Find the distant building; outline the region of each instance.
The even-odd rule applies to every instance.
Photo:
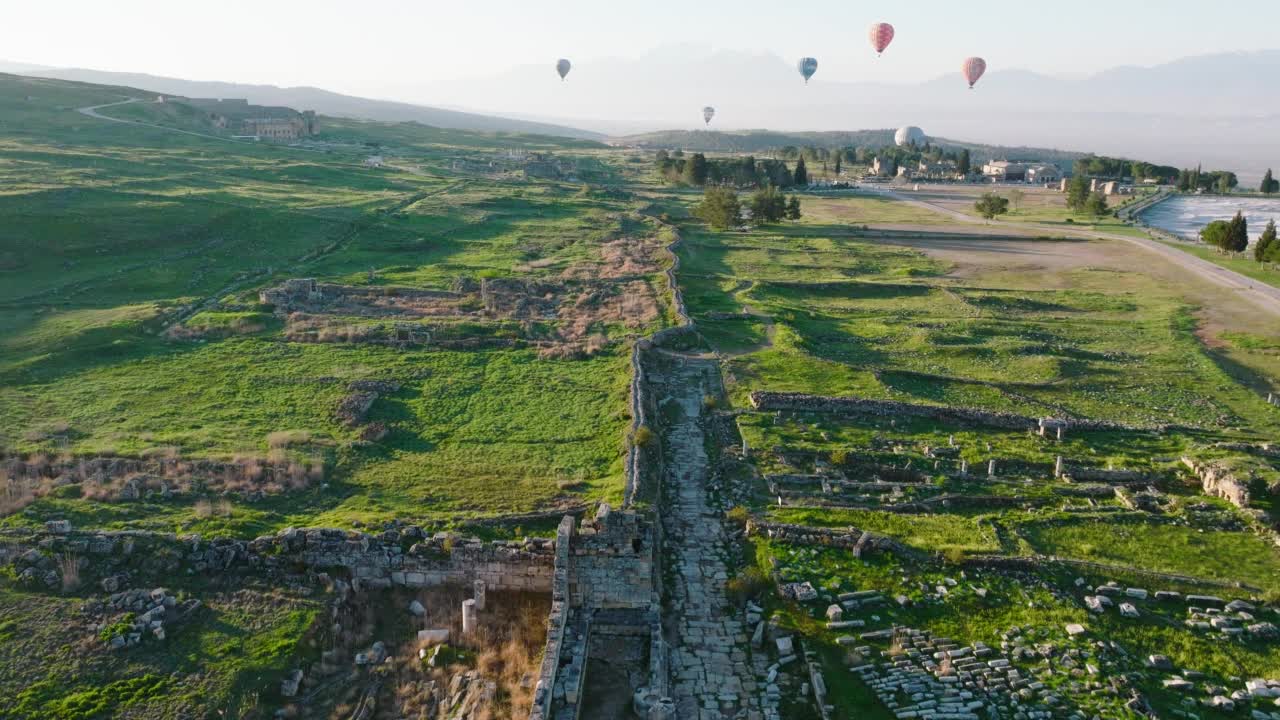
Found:
[[[986,163],[983,167],[983,175],[988,179],[999,182],[1053,182],[1061,179],[1061,172],[1055,165],[1047,163],[999,160]]]
[[[384,161],[383,156],[379,155],[368,156],[364,161],[365,167],[378,168],[383,167]]]
[[[884,177],[889,177],[898,174],[895,160],[889,159],[883,159],[879,157],[875,157],[871,167],[873,175]]]
[[[1046,183],[1057,182],[1062,179],[1062,174],[1057,166],[1050,164],[1036,164],[1028,167],[1026,171],[1026,181],[1030,183]]]
[[[251,135],[270,139],[291,140],[316,135],[318,131],[318,125],[315,119],[315,113],[310,110],[295,117],[279,117],[247,118],[242,121],[241,132],[245,135]]]
[[[299,112],[289,107],[271,107],[251,105],[244,99],[180,98],[169,96],[166,101],[181,102],[203,111],[212,124],[219,128],[240,127],[240,136],[284,140],[290,140],[317,135],[319,131],[317,116],[314,111]]]
[[[935,161],[937,162],[923,160],[918,163],[915,177],[919,178],[941,180],[949,180],[954,179],[959,175],[957,165],[954,161],[947,160]]]

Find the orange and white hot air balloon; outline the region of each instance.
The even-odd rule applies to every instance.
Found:
[[[986,61],[979,57],[970,57],[965,60],[962,67],[962,71],[969,85],[971,90],[985,72],[987,68]]]
[[[879,56],[887,48],[894,38],[895,32],[894,28],[891,24],[882,22],[871,25],[869,32],[869,38],[872,46]]]

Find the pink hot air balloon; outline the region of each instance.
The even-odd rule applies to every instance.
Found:
[[[871,44],[879,56],[887,48],[894,38],[895,32],[893,26],[888,23],[876,23],[870,26],[869,35]]]
[[[969,85],[971,90],[985,72],[987,67],[986,61],[979,57],[970,57],[963,62],[962,71]]]

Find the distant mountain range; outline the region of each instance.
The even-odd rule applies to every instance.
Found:
[[[586,139],[603,139],[602,133],[554,124],[389,101],[360,98],[311,87],[284,87],[189,80],[143,74],[111,72],[71,68],[56,68],[0,62],[0,72],[106,85],[132,87],[160,94],[202,98],[243,98],[256,105],[292,107],[299,110],[310,109],[326,115],[394,122],[414,121],[441,128],[491,132],[527,133]]]

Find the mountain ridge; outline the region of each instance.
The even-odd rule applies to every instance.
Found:
[[[595,140],[603,139],[605,134],[572,127],[493,115],[445,109],[396,101],[351,96],[312,86],[283,87],[272,85],[211,81],[196,81],[157,75],[93,70],[81,68],[44,68],[15,74],[112,86],[130,87],[155,93],[208,98],[245,98],[252,104],[310,109],[326,115],[390,122],[419,122],[441,128],[491,132],[506,132],[548,135]],[[2,62],[0,68],[10,65]]]

